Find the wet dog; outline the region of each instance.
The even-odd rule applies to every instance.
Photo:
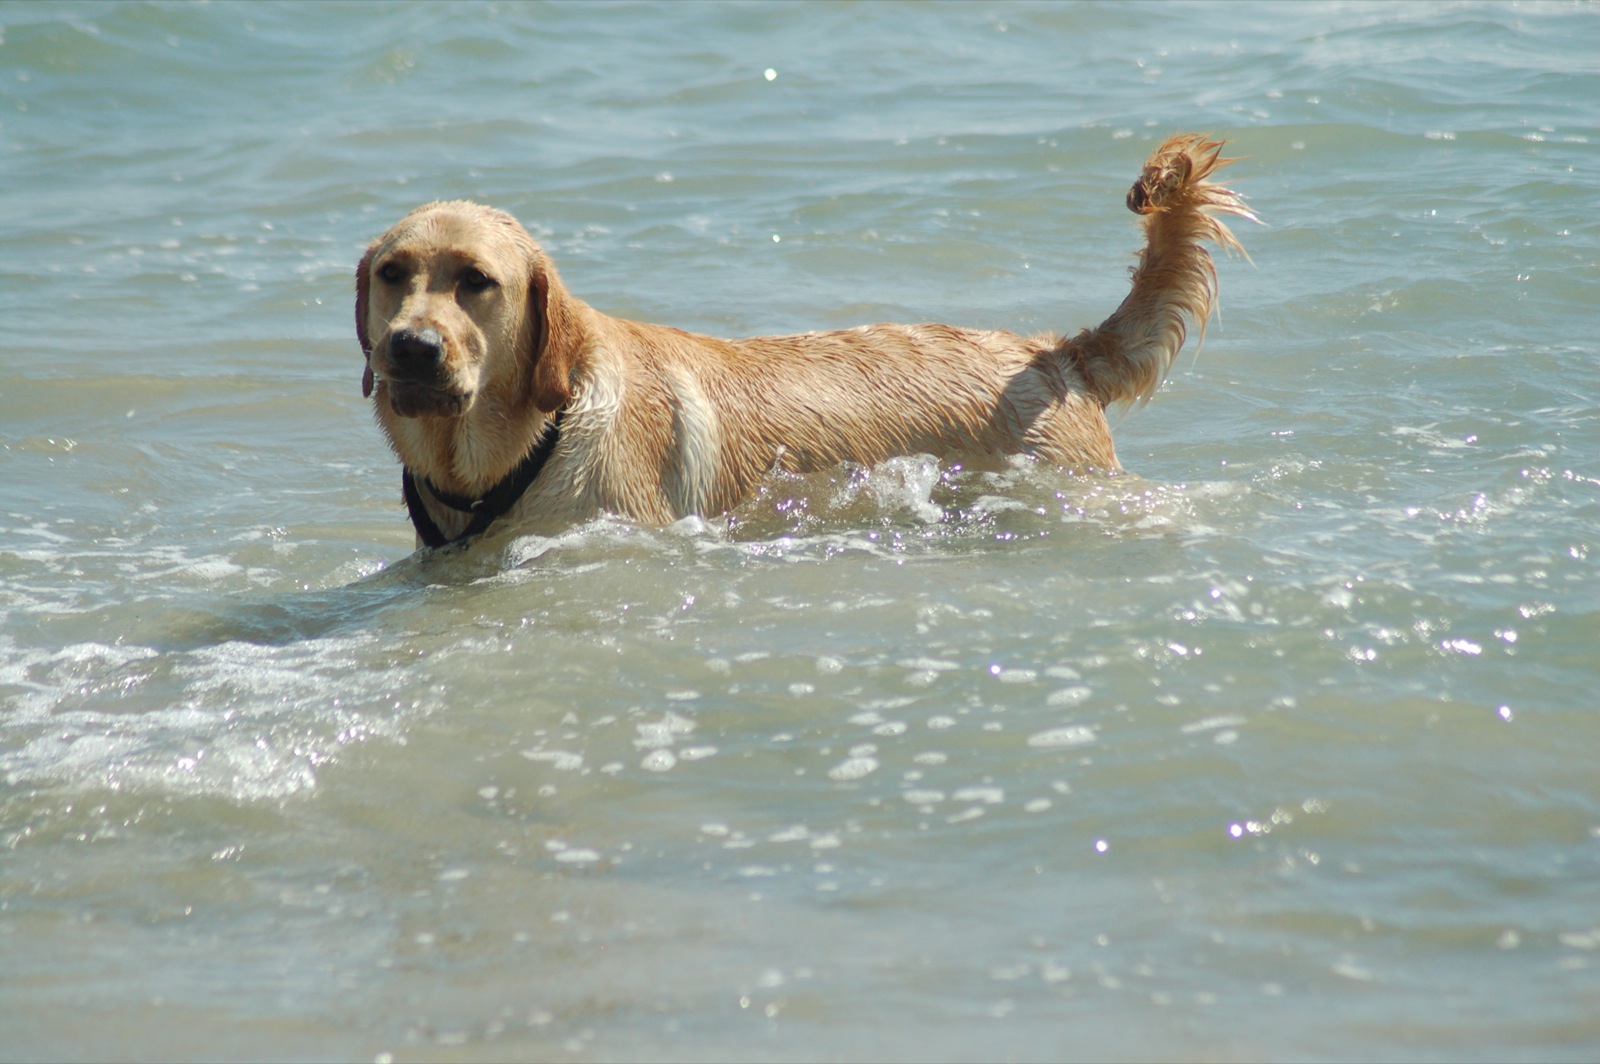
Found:
[[[800,473],[921,453],[984,468],[1020,453],[1073,471],[1112,473],[1119,469],[1105,412],[1108,405],[1148,399],[1164,378],[1192,323],[1203,329],[1217,298],[1216,271],[1205,244],[1239,248],[1220,215],[1253,217],[1235,192],[1210,180],[1225,164],[1219,143],[1190,133],[1169,138],[1149,157],[1126,203],[1143,220],[1145,239],[1126,299],[1102,324],[1072,336],[1031,336],[934,324],[877,324],[846,330],[728,340],[606,316],[569,293],[545,252],[510,214],[468,202],[434,202],[415,209],[369,247],[356,274],[356,327],[367,362],[363,383],[383,431],[403,464],[403,490],[421,546],[470,539],[497,521],[548,531],[607,512],[650,524],[729,511],[775,470]]]

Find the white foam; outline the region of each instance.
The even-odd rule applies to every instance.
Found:
[[[851,756],[828,771],[828,777],[834,780],[844,782],[860,780],[878,769],[880,762],[873,756]]]
[[[51,652],[7,646],[0,656],[0,678],[25,690],[10,700],[13,711],[0,718],[0,775],[10,784],[63,787],[69,790],[147,791],[187,795],[212,795],[243,802],[280,799],[315,788],[318,767],[336,758],[342,746],[396,730],[393,718],[356,712],[340,704],[342,691],[354,705],[371,700],[362,690],[363,671],[350,652],[361,640],[312,640],[277,648],[233,641],[190,651],[161,652],[150,647],[81,643]]]
[[[1087,726],[1069,725],[1043,731],[1030,736],[1027,741],[1028,746],[1038,748],[1072,747],[1093,743],[1096,738],[1094,729]]]

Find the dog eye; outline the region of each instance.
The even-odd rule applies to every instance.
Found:
[[[404,276],[404,270],[394,262],[388,262],[379,268],[377,275],[383,282],[392,284],[401,281]]]
[[[470,291],[477,293],[485,291],[496,286],[495,280],[476,268],[467,268],[460,276],[460,283]]]

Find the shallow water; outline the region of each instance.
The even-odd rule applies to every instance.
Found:
[[[1592,1059],[1600,1049],[1600,577],[1600,426],[1595,326],[1600,264],[1600,14],[1573,5],[6,5],[0,12],[0,700],[0,1058],[895,1058]],[[495,537],[468,555],[412,559],[397,474],[359,395],[350,278],[363,245],[418,201],[465,195],[511,209],[538,234],[577,294],[608,312],[732,336],[911,319],[1037,331],[1092,325],[1120,300],[1136,235],[1121,198],[1154,139],[1179,128],[1227,134],[1261,227],[1239,227],[1252,259],[1220,262],[1224,314],[1151,404],[1116,419],[1126,478],[1074,479],[1023,464],[998,475],[948,471],[920,458],[772,484],[735,516],[654,529],[604,519],[552,538]]]

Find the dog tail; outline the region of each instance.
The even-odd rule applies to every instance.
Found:
[[[1077,363],[1091,392],[1106,406],[1121,402],[1146,402],[1163,381],[1186,336],[1186,317],[1197,325],[1202,343],[1206,324],[1217,303],[1216,267],[1203,242],[1244,254],[1244,250],[1218,215],[1230,214],[1257,221],[1236,192],[1207,179],[1235,160],[1220,157],[1223,143],[1198,134],[1179,134],[1166,139],[1150,157],[1127,195],[1128,209],[1143,216],[1146,242],[1133,269],[1131,291],[1114,313],[1097,327],[1060,340],[1055,351]]]

